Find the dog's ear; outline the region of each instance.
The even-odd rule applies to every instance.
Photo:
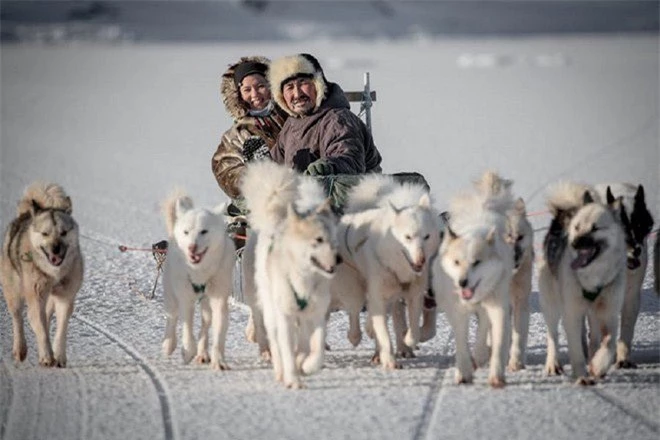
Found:
[[[392,203],[392,202],[388,200],[388,204],[392,211],[396,214],[400,213],[403,210],[398,208]]]
[[[586,190],[585,191],[583,195],[583,205],[588,205],[586,204],[594,203],[594,200],[590,191]]]
[[[328,196],[317,208],[316,207],[315,214],[319,215],[320,214],[324,214],[333,212],[332,209],[332,205],[331,200]]]
[[[177,198],[175,206],[177,219],[183,215],[183,214],[193,208],[193,203],[191,198],[186,196],[182,197]]]
[[[45,210],[44,209],[35,199],[31,199],[31,207],[30,212],[32,217],[34,217]]]
[[[211,210],[212,213],[218,216],[222,216],[224,218],[228,218],[232,217],[227,215],[227,210],[228,202],[224,202],[222,203],[217,205],[213,208]]]
[[[645,207],[645,193],[643,185],[639,184],[634,199],[635,206],[638,207]]]
[[[420,197],[419,202],[419,206],[423,208],[427,208],[427,209],[431,207],[431,201],[430,194],[426,192]]]
[[[606,191],[606,200],[608,205],[611,205],[615,200],[615,198],[612,193],[611,188],[608,184]]]
[[[489,245],[491,245],[494,243],[497,230],[498,229],[494,226],[492,226],[488,232],[486,236],[486,240]]]
[[[287,219],[300,220],[302,216],[301,215],[296,209],[293,203],[289,203],[287,206]]]

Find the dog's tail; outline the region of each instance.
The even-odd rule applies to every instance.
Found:
[[[592,186],[580,183],[568,181],[561,181],[552,185],[547,192],[547,206],[551,213],[555,218],[566,212],[574,212],[579,208],[584,205],[585,194],[588,193],[592,200],[601,203],[600,197]]]
[[[481,178],[473,182],[475,187],[484,198],[484,207],[497,212],[503,214],[512,209],[514,205],[512,190],[513,181],[502,177],[491,169],[482,174]]]
[[[162,205],[162,210],[165,220],[167,232],[169,237],[173,237],[174,227],[181,208],[190,209],[193,207],[193,200],[181,189],[177,188],[169,195]]]
[[[271,161],[256,161],[248,164],[240,185],[242,193],[246,200],[246,204],[249,211],[248,218],[251,227],[257,230],[269,230],[286,218],[288,205],[297,202],[298,188],[301,176],[293,170]]]
[[[389,195],[393,193],[398,185],[392,176],[380,174],[367,174],[361,179],[359,183],[352,188],[347,202],[344,208],[344,213],[353,213],[380,207],[383,200]]]
[[[59,209],[71,214],[72,210],[72,203],[70,198],[65,192],[63,188],[59,185],[54,183],[34,182],[25,189],[23,196],[19,202],[17,208],[17,217],[29,213],[36,205],[42,209]]]

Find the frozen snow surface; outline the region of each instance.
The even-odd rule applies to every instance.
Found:
[[[636,4],[646,12],[618,22],[653,32],[620,32],[628,29],[601,29],[543,32],[476,33],[491,11],[485,6],[464,14],[453,2],[438,2],[435,9],[416,2],[354,2],[352,14],[319,2],[316,12],[295,13],[298,2],[249,2],[256,11],[236,2],[44,2],[38,14],[29,2],[2,2],[1,90],[0,222],[4,231],[25,186],[35,179],[60,182],[72,197],[75,216],[81,227],[86,276],[69,329],[68,368],[59,370],[38,368],[32,330],[26,329],[29,350],[26,362],[17,365],[11,357],[11,323],[4,301],[0,300],[0,439],[447,439],[657,439],[660,435],[660,302],[652,290],[653,274],[647,271],[632,352],[637,370],[613,370],[594,387],[576,387],[568,377],[547,377],[541,372],[546,352],[545,328],[534,283],[526,370],[507,374],[507,388],[490,390],[482,368],[471,386],[453,384],[454,337],[443,314],[439,315],[436,338],[419,346],[416,359],[402,360],[403,369],[387,373],[369,363],[374,344],[365,337],[356,349],[346,340],[347,316],[333,313],[328,324],[328,351],[324,370],[305,379],[306,390],[289,391],[274,381],[271,367],[257,359],[257,348],[244,337],[247,309],[236,302],[232,307],[226,352],[232,370],[223,372],[182,362],[178,350],[168,359],[159,352],[164,326],[161,285],[151,301],[142,296],[152,290],[157,264],[149,252],[118,252],[118,244],[145,248],[166,237],[158,205],[176,185],[185,188],[200,206],[226,200],[211,174],[210,160],[222,132],[231,125],[219,97],[219,77],[229,63],[246,54],[280,55],[303,52],[316,54],[329,77],[347,89],[361,89],[363,72],[368,71],[379,98],[372,111],[374,137],[386,172],[416,170],[428,177],[437,207],[445,210],[448,198],[488,168],[514,180],[514,190],[527,201],[539,246],[549,220],[543,203],[547,185],[563,178],[591,183],[621,180],[644,184],[653,217],[660,222],[658,94],[659,64],[657,25],[657,2],[603,2],[593,11],[594,23],[608,23],[602,4]],[[375,8],[383,12],[359,34],[336,23],[373,15]],[[216,28],[200,18],[222,9],[226,18]],[[577,23],[586,2],[563,2]],[[561,337],[561,360],[567,365],[566,344]],[[468,30],[447,33],[448,23]],[[314,21],[320,11],[331,17]],[[387,32],[384,16],[394,21]]]

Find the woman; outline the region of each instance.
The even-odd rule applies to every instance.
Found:
[[[241,214],[245,212],[243,202],[238,185],[247,162],[260,157],[265,157],[274,144],[287,116],[272,100],[268,82],[266,78],[270,61],[265,57],[253,56],[243,57],[236,63],[230,66],[222,76],[221,85],[221,95],[226,108],[234,121],[232,127],[225,132],[212,158],[212,171],[220,187],[232,200],[232,206],[228,210],[230,214]]]

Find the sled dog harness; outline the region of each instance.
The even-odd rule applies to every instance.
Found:
[[[299,297],[289,278],[287,276],[287,282],[290,288],[293,292],[296,303],[300,311],[304,310],[307,307],[308,303],[307,299]],[[272,251],[274,247],[274,236],[271,236],[271,240],[268,249],[268,253],[269,255]]]
[[[595,291],[589,291],[583,288],[582,289],[582,294],[584,298],[591,302],[594,302],[595,300],[603,290],[603,286],[599,286]]]
[[[193,282],[189,275],[188,274],[188,279],[193,289],[193,290],[197,297],[198,302],[202,300],[205,295],[205,292],[206,284],[197,284],[193,283]]]

